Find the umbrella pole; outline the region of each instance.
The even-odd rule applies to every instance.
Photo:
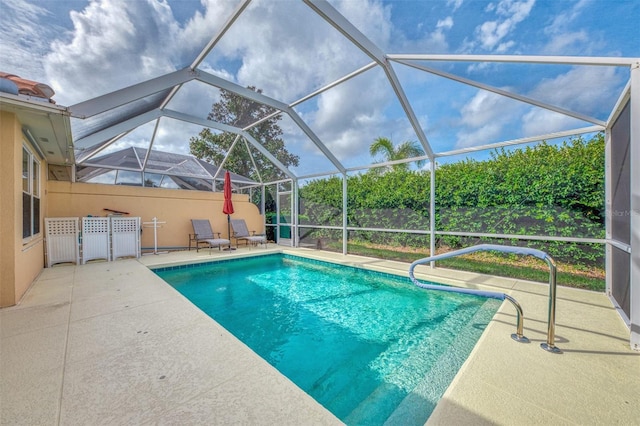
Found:
[[[227,214],[228,222],[228,231],[229,245],[228,249],[226,249],[224,250],[231,251],[236,249],[234,248],[232,248],[231,245],[231,241],[230,224],[230,216],[231,215]]]

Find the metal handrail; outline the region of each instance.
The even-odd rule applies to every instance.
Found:
[[[549,352],[556,353],[561,353],[561,350],[554,345],[555,335],[556,278],[556,265],[554,260],[546,253],[536,249],[488,244],[478,245],[442,254],[432,256],[418,260],[412,263],[409,268],[409,276],[413,283],[422,288],[434,290],[477,295],[484,297],[502,300],[507,300],[513,304],[517,312],[517,332],[511,335],[514,340],[525,343],[530,341],[523,334],[523,312],[519,303],[512,297],[504,293],[479,290],[445,286],[436,284],[427,284],[419,282],[414,275],[414,270],[416,266],[430,262],[458,256],[479,251],[495,251],[526,255],[531,255],[543,260],[549,265],[550,271],[550,286],[547,341],[541,344],[541,348]]]

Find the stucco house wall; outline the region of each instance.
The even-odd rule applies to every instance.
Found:
[[[17,303],[43,268],[44,262],[44,228],[40,225],[40,232],[28,241],[22,241],[22,150],[23,144],[31,146],[22,133],[22,125],[15,114],[0,110],[0,265],[0,307],[11,306]],[[47,202],[43,181],[46,174],[46,161],[40,158],[41,194],[41,209],[40,220],[41,224]]]
[[[142,222],[151,222],[155,216],[158,221],[165,222],[157,231],[158,248],[179,248],[188,246],[188,234],[193,233],[191,219],[209,219],[214,232],[220,232],[223,238],[227,238],[227,216],[222,213],[224,198],[221,192],[210,192],[155,188],[146,188],[126,186],[48,181],[47,186],[48,200],[47,217],[68,217],[105,216],[111,214],[105,208],[129,213],[124,217],[140,217]],[[235,213],[230,217],[246,219],[248,229],[264,232],[264,220],[256,205],[250,202],[248,195],[234,193],[232,197]],[[154,243],[153,228],[143,227],[141,238],[141,247],[153,249]]]
[[[151,222],[154,217],[165,223],[157,231],[159,250],[166,248],[177,249],[189,246],[188,236],[192,232],[191,219],[209,219],[215,232],[220,232],[225,239],[228,235],[226,215],[222,213],[224,198],[222,193],[81,183],[47,181],[47,161],[40,157],[40,232],[26,242],[22,237],[22,147],[26,144],[37,157],[37,153],[22,132],[23,126],[16,114],[0,110],[0,212],[0,308],[17,304],[46,264],[44,217],[66,217],[105,216],[110,213],[106,209],[128,212],[130,217],[139,216],[142,222]],[[264,219],[256,205],[250,202],[248,195],[234,193],[233,198],[235,212],[231,218],[244,218],[250,230],[264,232]],[[141,245],[144,251],[152,251],[154,246],[153,228],[143,227]]]

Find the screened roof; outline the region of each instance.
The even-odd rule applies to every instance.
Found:
[[[76,164],[86,167],[118,156],[94,157],[132,145],[141,150],[159,148],[185,154],[189,151],[189,140],[206,127],[215,133],[230,132],[240,137],[234,149],[247,149],[244,144],[249,144],[254,155],[262,155],[291,178],[298,179],[361,170],[375,163],[368,148],[376,137],[387,137],[395,143],[418,141],[428,160],[490,148],[603,131],[615,108],[629,92],[630,68],[638,58],[612,57],[473,54],[439,54],[428,44],[388,42],[371,22],[350,21],[351,9],[340,2],[340,10],[332,2],[307,0],[300,2],[252,2],[244,0],[232,7],[220,4],[220,16],[205,26],[210,33],[196,37],[202,42],[199,49],[186,49],[172,65],[173,71],[70,106]],[[278,152],[270,152],[249,133],[268,116],[230,123],[208,119],[212,105],[221,99],[221,91],[231,92],[251,102],[270,107],[278,115],[286,150],[300,157],[299,166],[285,167],[278,159]],[[260,31],[259,21],[272,30],[250,39],[259,45],[248,45],[243,34]],[[397,8],[409,5],[419,12],[427,7],[424,2],[398,2]],[[243,74],[254,61],[264,62],[259,74]],[[323,65],[316,68],[305,66],[310,60]],[[141,165],[151,174],[153,161]],[[247,89],[254,85],[261,93]]]
[[[222,190],[226,170],[191,156],[145,149],[136,147],[130,147],[122,150],[90,159],[76,170],[76,180],[83,182],[91,181],[113,170],[137,173],[135,180],[129,180],[126,184],[135,184],[149,186],[166,186],[164,179],[170,179],[176,187],[184,189],[210,190],[215,189]],[[238,174],[230,172],[233,189],[240,189],[258,185],[258,183]],[[101,182],[118,183],[118,177],[113,175],[113,179],[106,180],[102,178]],[[139,172],[145,170],[144,180]]]

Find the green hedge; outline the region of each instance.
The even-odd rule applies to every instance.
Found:
[[[544,142],[532,147],[508,151],[504,149],[493,151],[489,159],[484,161],[469,159],[458,162],[440,165],[436,170],[436,229],[442,231],[597,238],[604,238],[604,139],[601,133],[588,140],[575,138],[558,145],[551,145]],[[348,222],[350,226],[360,227],[423,230],[429,230],[430,172],[395,170],[381,174],[371,172],[348,177]],[[312,181],[300,189],[300,224],[341,226],[342,222],[342,182],[339,177]],[[521,241],[516,243],[544,249],[559,259],[579,264],[601,264],[604,252],[599,245]],[[365,242],[414,247],[423,247],[425,238],[415,235],[362,231],[357,236]],[[479,240],[450,236],[439,237],[439,243],[455,248]]]

